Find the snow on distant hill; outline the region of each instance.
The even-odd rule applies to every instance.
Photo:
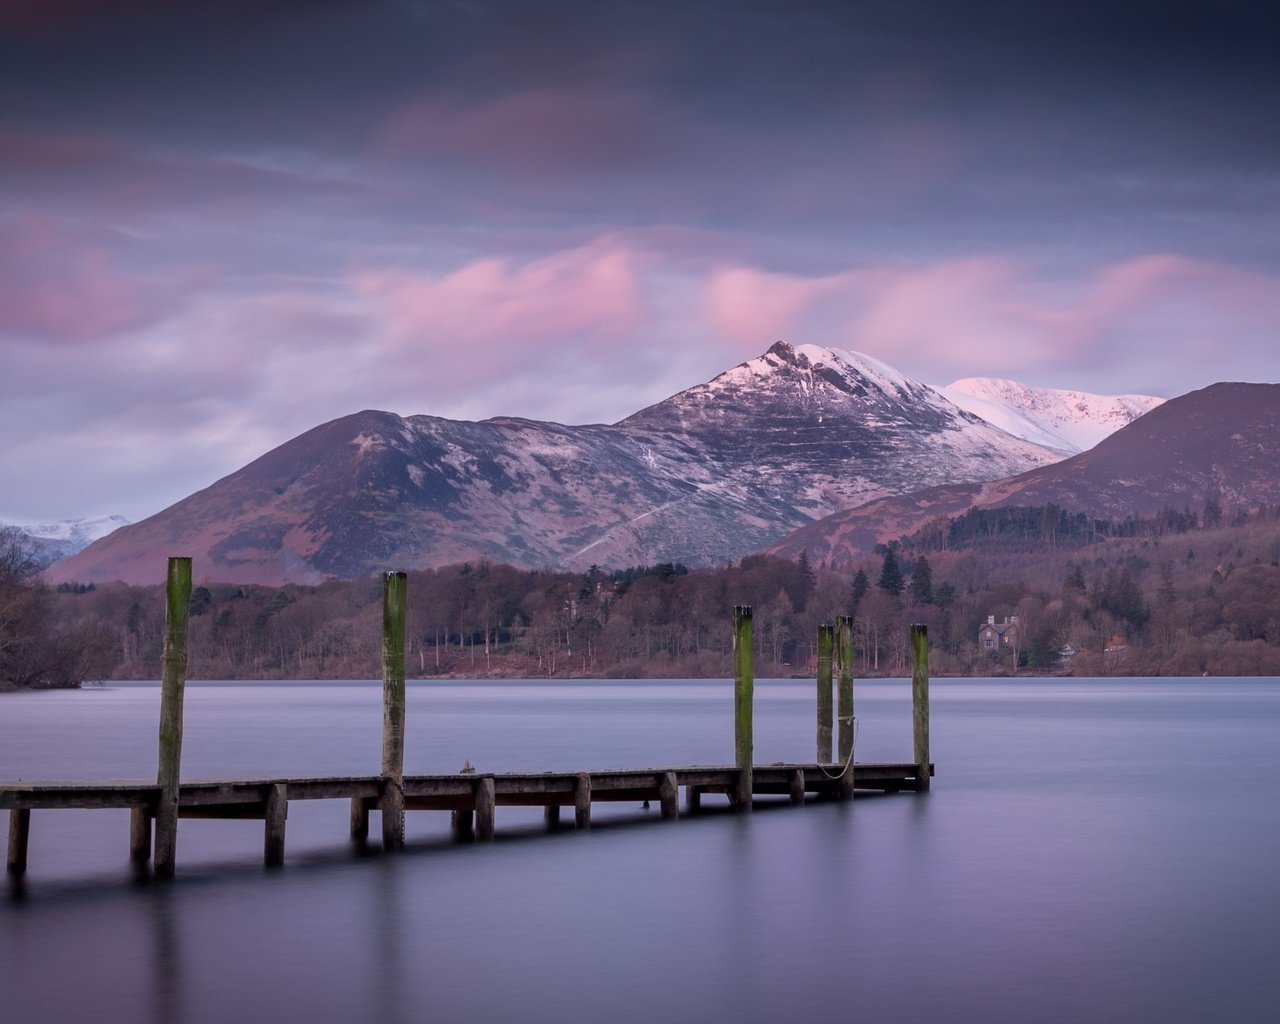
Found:
[[[1103,439],[1164,402],[1162,398],[1139,395],[1101,396],[1078,391],[1041,388],[1016,382],[991,378],[965,378],[937,390],[955,405],[978,416],[1012,434],[1032,442],[1068,453],[1077,453],[1091,449]]]
[[[13,526],[31,539],[36,558],[45,565],[78,552],[93,542],[128,524],[129,520],[117,515],[101,515],[82,519],[70,519],[41,524],[0,524]]]

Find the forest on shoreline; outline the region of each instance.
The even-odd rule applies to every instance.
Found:
[[[757,555],[718,569],[689,570],[674,564],[582,573],[526,571],[492,563],[468,563],[408,574],[407,671],[410,677],[724,677],[732,674],[732,607],[753,607],[756,673],[763,678],[811,673],[818,625],[852,615],[860,676],[909,674],[908,625],[921,621],[930,629],[931,669],[936,675],[1280,675],[1280,508],[1226,514],[1214,507],[1111,522],[1044,508],[978,510],[935,524],[880,549],[855,565],[836,568]],[[189,677],[210,679],[373,678],[380,672],[381,582],[371,579],[273,587],[197,583],[190,602]],[[80,679],[158,679],[163,631],[163,587],[43,585],[28,566],[15,575],[13,551],[0,564],[0,680],[21,685],[71,685]],[[983,623],[1018,617],[1014,643],[985,651],[976,637]]]

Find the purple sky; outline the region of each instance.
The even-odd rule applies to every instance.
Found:
[[[1221,379],[1280,381],[1273,347],[1280,330],[1280,17],[1274,4],[1121,0],[1059,2],[655,0],[292,0],[0,0],[0,521],[31,521],[114,512],[142,519],[315,424],[365,408],[470,418],[507,414],[569,422],[612,421],[787,339],[864,351],[932,384],[964,376],[1002,376],[1048,386],[1173,396]]]

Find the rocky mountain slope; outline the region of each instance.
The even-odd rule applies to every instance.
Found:
[[[1201,511],[1210,498],[1226,510],[1280,503],[1280,384],[1219,383],[1166,402],[1101,441],[1094,448],[1063,461],[1000,480],[923,489],[844,510],[805,526],[768,549],[793,559],[805,550],[813,563],[851,564],[878,544],[910,533],[937,517],[959,515],[971,507],[1040,506],[1050,502],[1068,511],[1111,517],[1151,515],[1166,507]]]
[[[165,555],[191,554],[197,579],[247,583],[316,582],[330,577],[351,578],[387,568],[422,568],[481,557],[526,567],[620,566],[668,560],[694,565],[719,564],[765,547],[802,524],[873,499],[924,487],[997,478],[1059,460],[1061,453],[1010,435],[885,365],[852,352],[780,342],[760,356],[612,425],[571,426],[507,418],[474,422],[366,411],[318,426],[151,518],[119,530],[47,571],[53,581],[154,583],[163,579]]]

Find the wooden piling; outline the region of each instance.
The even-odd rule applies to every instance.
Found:
[[[11,875],[21,875],[26,871],[30,824],[30,808],[14,808],[10,810],[9,823],[7,869]]]
[[[405,682],[405,617],[407,593],[407,574],[402,571],[389,571],[384,574],[383,638],[382,650],[384,707],[382,759],[383,791],[381,801],[382,840],[385,851],[403,848],[405,831],[403,782],[404,776]]]
[[[830,763],[832,758],[833,712],[832,666],[833,656],[833,626],[829,624],[818,625],[817,636],[818,647],[816,676],[817,686],[816,759],[817,763]]]
[[[912,683],[914,754],[916,765],[916,791],[922,792],[930,789],[929,712],[929,677],[927,627],[923,624],[911,624],[911,642],[913,666]]]
[[[350,804],[349,833],[352,843],[359,847],[363,848],[367,842],[369,831],[369,808],[365,798],[361,797],[351,797]]]
[[[838,797],[843,800],[853,796],[855,723],[854,716],[854,637],[852,616],[843,615],[838,617],[836,628],[836,660],[838,668],[837,730],[838,736],[837,750],[839,763],[845,767],[839,783]]]
[[[662,820],[673,820],[679,818],[679,811],[678,802],[679,790],[676,773],[667,771],[662,778],[659,789],[659,794]]]
[[[278,783],[270,786],[267,792],[264,827],[264,862],[267,866],[274,867],[283,865],[288,802],[286,784]]]
[[[803,805],[805,801],[805,775],[803,769],[797,768],[791,772],[789,779],[789,798],[792,805]]]
[[[703,790],[702,786],[694,784],[690,784],[685,787],[686,799],[686,813],[691,814],[696,814],[700,812],[701,808],[701,798]]]
[[[495,829],[495,808],[496,804],[495,783],[493,776],[481,776],[476,781],[476,794],[475,798],[476,808],[476,839],[483,842],[493,840]]]
[[[135,863],[145,863],[151,856],[152,831],[151,826],[151,815],[148,809],[144,807],[132,807],[130,815],[130,860]]]
[[[575,809],[575,826],[579,829],[589,829],[591,824],[591,802],[592,788],[590,775],[586,773],[580,773],[577,777],[574,791]]]
[[[737,784],[733,797],[734,807],[741,811],[750,811],[752,806],[753,782],[753,631],[752,610],[750,606],[736,606],[734,611],[735,675],[735,761],[738,772]]]
[[[560,823],[560,804],[549,804],[544,807],[544,823],[546,828],[550,831],[558,830]]]
[[[162,659],[162,685],[159,736],[159,760],[157,781],[161,791],[155,817],[154,868],[158,876],[171,878],[175,870],[184,699],[187,662],[187,635],[192,576],[191,557],[170,557],[167,571],[165,629]]]

